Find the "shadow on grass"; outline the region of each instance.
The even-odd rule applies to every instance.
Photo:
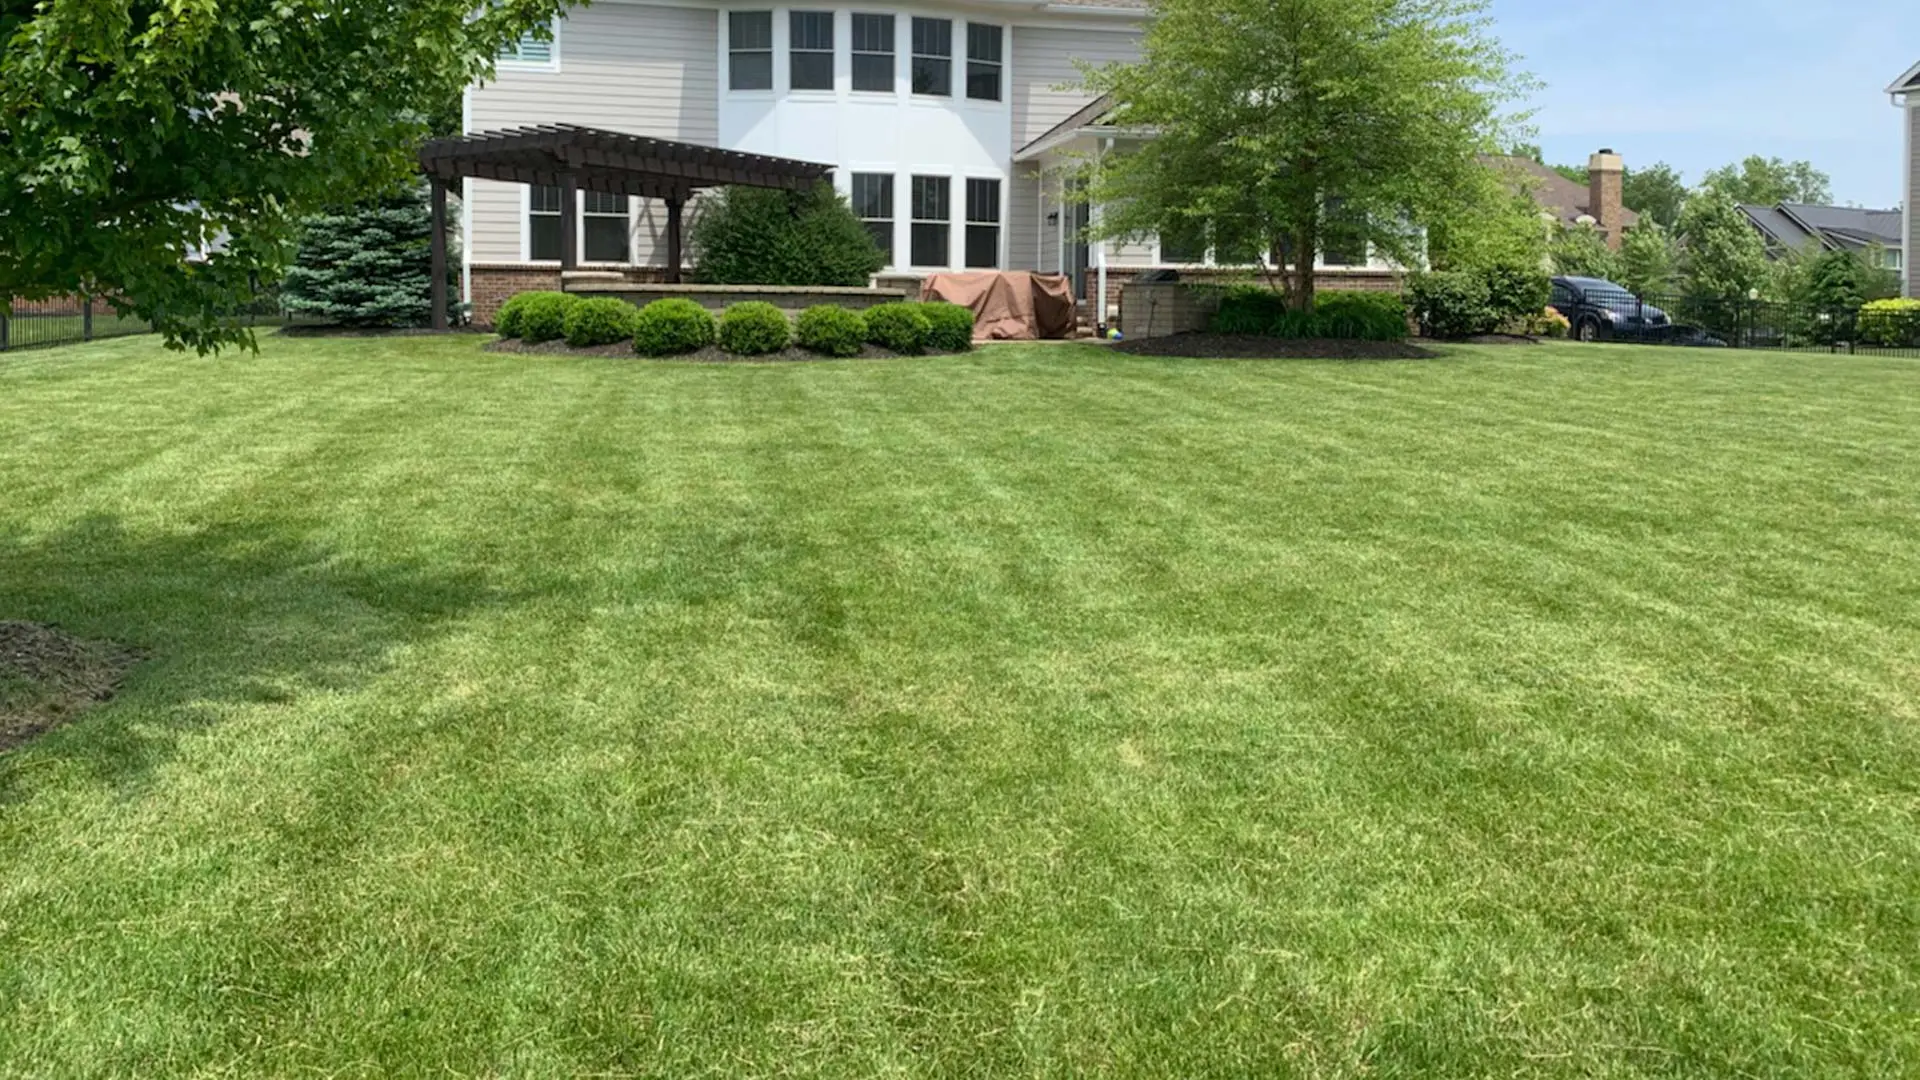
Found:
[[[129,531],[117,518],[93,516],[56,535],[36,538],[0,529],[0,617],[59,625],[73,634],[138,646],[150,654],[122,689],[126,711],[93,712],[0,756],[0,804],[22,797],[19,763],[28,755],[78,761],[103,783],[122,789],[137,788],[174,753],[182,737],[215,721],[229,704],[287,703],[308,692],[349,689],[378,675],[396,649],[431,641],[459,619],[511,600],[474,570],[443,570],[423,560],[373,561],[360,554],[334,551],[271,523],[224,524],[185,532]]]

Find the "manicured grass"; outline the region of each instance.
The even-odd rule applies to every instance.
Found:
[[[1920,366],[1911,361],[1595,348],[1468,351],[1417,363],[1147,361],[1080,347],[1004,347],[961,358],[777,366],[489,356],[470,339],[267,343],[261,356],[177,357],[142,339],[0,361],[0,613],[153,650],[120,699],[0,761],[0,1074],[10,1076],[1889,1077],[1920,1074]]]

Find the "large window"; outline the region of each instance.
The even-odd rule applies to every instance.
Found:
[[[1208,222],[1185,222],[1162,231],[1158,237],[1160,262],[1171,265],[1199,265],[1209,263],[1222,266],[1252,266],[1264,263],[1263,253],[1251,227],[1230,217],[1221,217]]]
[[[728,15],[729,86],[731,90],[771,90],[773,86],[773,53],[772,12],[733,12]]]
[[[895,17],[891,15],[861,14],[856,12],[851,18],[852,46],[852,90],[859,91],[893,92],[895,88]]]
[[[912,176],[911,181],[910,204],[912,218],[910,260],[914,267],[948,267],[951,263],[951,220],[950,179],[945,177]]]
[[[630,222],[627,195],[584,191],[581,196],[583,207],[583,257],[586,262],[630,262]]]
[[[912,93],[935,96],[952,96],[952,24],[951,20],[914,17],[912,21]]]
[[[562,211],[563,193],[561,187],[537,185],[529,187],[528,256],[533,261],[559,261],[562,256]]]
[[[967,31],[968,52],[966,94],[969,99],[999,101],[1001,97],[1003,54],[1003,29],[999,26],[968,23]]]
[[[862,220],[877,246],[886,256],[886,265],[894,265],[894,175],[855,173],[852,177],[851,203],[856,215]]]
[[[1000,239],[1000,181],[992,179],[967,179],[966,187],[965,265],[969,268],[997,269],[999,263]]]
[[[790,13],[790,88],[796,90],[832,90],[834,85],[834,17],[833,12],[794,11]]]
[[[1172,265],[1198,265],[1207,262],[1208,246],[1207,230],[1198,223],[1184,222],[1179,225],[1162,231],[1159,235],[1159,262]]]
[[[1368,260],[1368,246],[1363,222],[1347,210],[1343,199],[1337,197],[1326,199],[1324,212],[1321,263],[1329,267],[1364,266]]]

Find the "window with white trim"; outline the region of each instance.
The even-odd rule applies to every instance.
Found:
[[[967,27],[967,57],[966,96],[971,100],[1001,101],[1003,57],[1003,28],[999,26],[969,23]]]
[[[625,263],[631,260],[629,201],[627,195],[598,192],[582,192],[583,242],[583,257],[584,261]]]
[[[966,182],[965,264],[968,268],[993,269],[999,266],[1001,205],[999,180],[970,178]]]
[[[890,14],[869,14],[855,13],[851,16],[852,50],[852,90],[891,93],[895,88],[895,40],[896,18]]]
[[[773,86],[773,43],[771,11],[729,12],[728,19],[728,85],[731,90],[771,90]]]
[[[946,177],[912,176],[910,188],[910,208],[912,219],[910,231],[910,260],[912,266],[944,268],[951,265],[951,238],[950,179]]]
[[[501,63],[534,67],[551,67],[556,64],[557,52],[553,21],[549,20],[523,34],[515,45],[503,48],[496,59]]]
[[[912,17],[912,92],[919,95],[952,97],[952,20],[917,17]]]
[[[854,173],[851,177],[851,205],[877,246],[887,256],[885,265],[894,266],[894,175],[888,174]]]
[[[528,259],[535,261],[559,261],[562,256],[562,214],[563,192],[559,186],[533,185],[528,188]]]
[[[790,11],[789,57],[790,75],[790,90],[832,90],[834,86],[834,56],[835,52],[834,13],[829,11]]]

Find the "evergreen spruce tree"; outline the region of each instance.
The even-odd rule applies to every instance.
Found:
[[[331,209],[306,219],[295,263],[286,273],[281,290],[283,305],[289,312],[320,317],[347,327],[405,327],[426,325],[431,317],[431,210],[424,188],[412,188],[369,203]]]

